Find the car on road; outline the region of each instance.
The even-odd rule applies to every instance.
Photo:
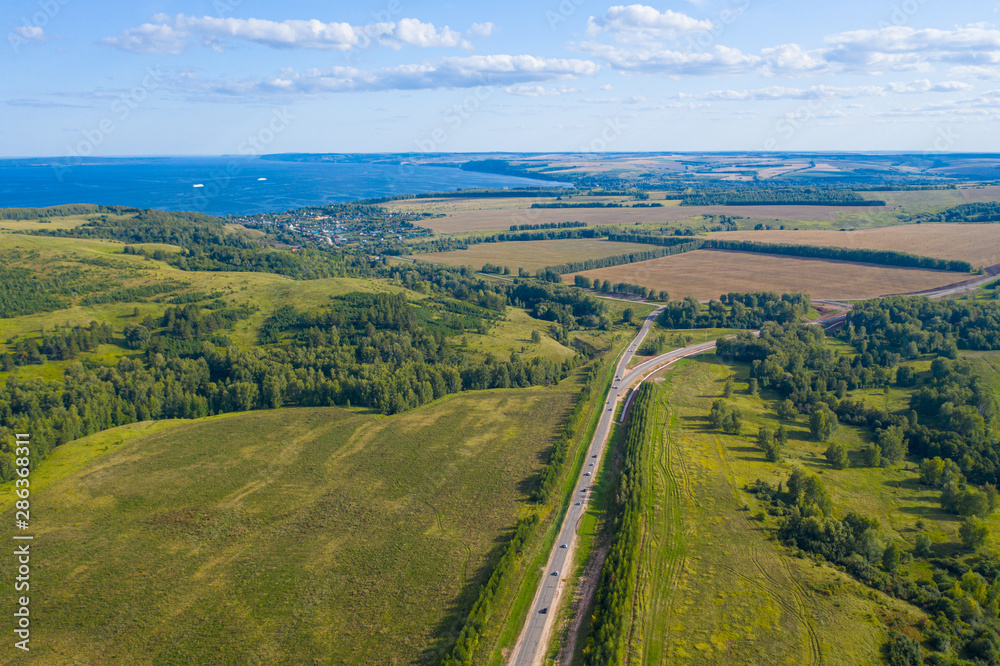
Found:
[[[540,615],[541,614],[547,614],[548,610],[548,607],[546,607],[539,610]]]
[[[558,576],[559,572],[558,570],[554,570],[551,575],[554,576]]]
[[[584,476],[591,476],[591,472],[585,472]]]
[[[563,549],[568,548],[568,544],[564,543],[560,545],[560,548]]]
[[[588,466],[593,466],[593,463],[588,463]]]
[[[579,506],[583,503],[578,501],[578,502],[575,503],[575,506]]]
[[[598,456],[597,454],[594,454],[590,457],[595,458],[599,457]]]

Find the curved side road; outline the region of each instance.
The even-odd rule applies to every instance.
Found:
[[[542,662],[555,619],[557,605],[565,584],[566,567],[572,563],[578,524],[587,507],[594,474],[600,467],[607,439],[611,429],[617,404],[620,398],[625,395],[629,387],[665,365],[684,357],[713,350],[716,341],[702,343],[671,351],[644,362],[629,370],[628,365],[662,308],[659,308],[648,316],[637,336],[622,354],[616,367],[615,381],[602,408],[602,413],[587,453],[587,459],[577,484],[577,489],[563,520],[558,537],[554,545],[525,623],[508,663],[514,666],[533,666]]]

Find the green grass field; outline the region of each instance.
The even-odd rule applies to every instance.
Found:
[[[255,412],[191,422],[138,424],[60,446],[35,474],[32,501],[36,541],[32,613],[40,618],[31,657],[39,663],[87,662],[92,663],[411,663],[425,660],[448,641],[483,582],[510,526],[527,509],[523,502],[554,430],[569,409],[571,393],[565,388],[463,393],[396,417],[380,417],[334,408]],[[10,491],[0,497],[12,522]]]
[[[837,516],[852,510],[876,517],[906,551],[916,534],[915,520],[923,518],[935,540],[956,540],[957,520],[940,512],[934,492],[917,487],[912,462],[888,468],[832,470],[821,454],[827,445],[811,441],[804,416],[789,424],[791,439],[784,463],[768,463],[752,441],[760,424],[778,425],[769,400],[747,394],[747,367],[736,366],[736,403],[748,418],[743,437],[736,437],[709,429],[707,413],[734,369],[710,355],[683,361],[666,374],[660,389],[656,432],[663,433],[649,446],[646,471],[651,484],[645,518],[635,621],[630,636],[630,663],[780,663],[795,664],[826,663],[848,664],[877,663],[887,621],[910,624],[920,617],[919,610],[869,589],[834,568],[796,558],[769,538],[777,524],[773,517],[761,522],[751,518],[763,508],[741,488],[759,478],[774,483],[785,480],[795,466],[807,467],[820,474],[832,496]],[[859,430],[842,425],[833,438],[854,451],[865,439]]]

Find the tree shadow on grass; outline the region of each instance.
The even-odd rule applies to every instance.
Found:
[[[689,429],[704,432],[714,431],[707,417],[697,416],[681,416],[680,419],[684,424],[685,429]]]
[[[909,478],[898,480],[887,480],[883,483],[888,487],[890,487],[908,490],[914,492],[928,491],[929,487],[921,484],[918,478],[914,477],[907,477]]]
[[[433,641],[421,654],[419,664],[439,664],[445,655],[451,650],[463,628],[468,615],[479,596],[482,587],[487,583],[515,530],[509,529],[495,539],[494,544],[481,567],[467,577],[465,584],[457,597],[445,607],[446,614],[432,630]]]

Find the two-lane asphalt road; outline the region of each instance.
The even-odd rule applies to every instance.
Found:
[[[658,368],[680,358],[714,349],[715,341],[697,344],[660,355],[629,369],[628,365],[662,308],[648,316],[635,339],[630,343],[617,364],[615,378],[602,409],[602,413],[588,451],[586,460],[572,500],[564,517],[560,532],[547,563],[544,575],[509,663],[515,666],[533,666],[541,663],[555,617],[555,613],[574,548],[578,524],[587,507],[594,474],[600,466],[607,439],[611,429],[618,400],[627,393],[628,388]]]

